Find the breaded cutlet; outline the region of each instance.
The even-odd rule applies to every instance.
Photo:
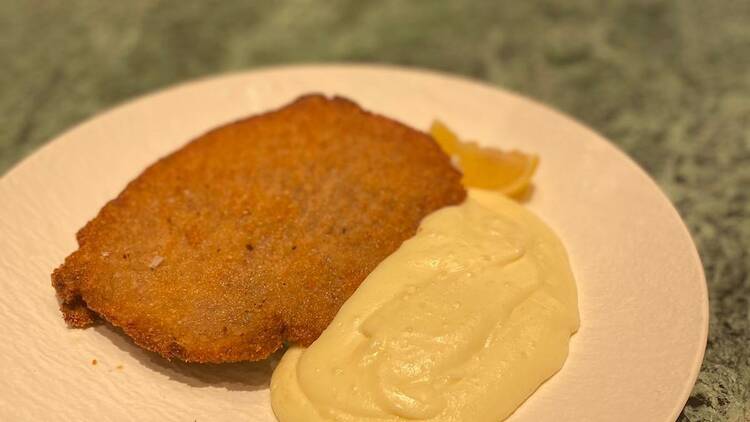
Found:
[[[147,168],[76,234],[79,246],[51,276],[66,322],[73,327],[87,327],[100,317],[123,330],[137,345],[165,356],[192,362],[228,362],[264,359],[287,342],[309,346],[327,326],[339,308],[377,264],[415,233],[421,219],[436,209],[461,202],[465,196],[459,174],[430,136],[393,120],[364,110],[350,100],[309,94],[278,110],[233,122],[206,133]]]

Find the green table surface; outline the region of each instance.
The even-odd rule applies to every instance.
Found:
[[[750,421],[750,37],[750,1],[648,1],[644,0],[598,1],[308,1],[100,1],[1,1],[0,9],[0,173],[67,128],[125,100],[191,78],[276,64],[335,61],[378,62],[430,68],[469,76],[536,98],[585,122],[621,147],[652,175],[676,205],[691,230],[703,260],[710,291],[711,316],[709,340],[702,371],[679,421]]]

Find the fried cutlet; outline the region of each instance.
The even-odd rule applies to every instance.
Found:
[[[146,169],[76,234],[79,247],[52,275],[65,320],[71,327],[86,327],[101,318],[120,328],[140,346],[164,356],[194,362],[224,362],[263,359],[287,342],[308,345],[318,337],[344,302],[373,268],[415,232],[422,217],[439,208],[461,202],[465,196],[460,175],[430,136],[390,119],[365,111],[348,99],[312,95],[302,97],[281,109],[228,124],[204,134]]]

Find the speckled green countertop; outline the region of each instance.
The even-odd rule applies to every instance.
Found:
[[[711,295],[711,321],[708,347],[702,372],[680,421],[750,421],[750,63],[750,1],[664,1],[626,0],[605,2],[586,0],[481,2],[371,1],[196,2],[190,1],[4,1],[0,1],[0,173],[66,128],[124,100],[184,80],[215,73],[281,63],[333,61],[374,61],[432,68],[485,80],[546,102],[587,123],[626,150],[661,184],[687,221],[703,258]]]

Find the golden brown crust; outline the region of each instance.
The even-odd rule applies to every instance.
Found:
[[[94,323],[97,314],[125,331],[139,345],[167,357],[197,362],[222,362],[263,359],[280,347],[284,341],[307,345],[314,341],[366,275],[415,231],[422,217],[441,207],[461,202],[465,196],[459,174],[429,136],[390,119],[364,111],[349,100],[310,94],[278,110],[231,123],[211,131],[149,167],[78,233],[79,248],[51,275],[68,325],[80,328]]]

